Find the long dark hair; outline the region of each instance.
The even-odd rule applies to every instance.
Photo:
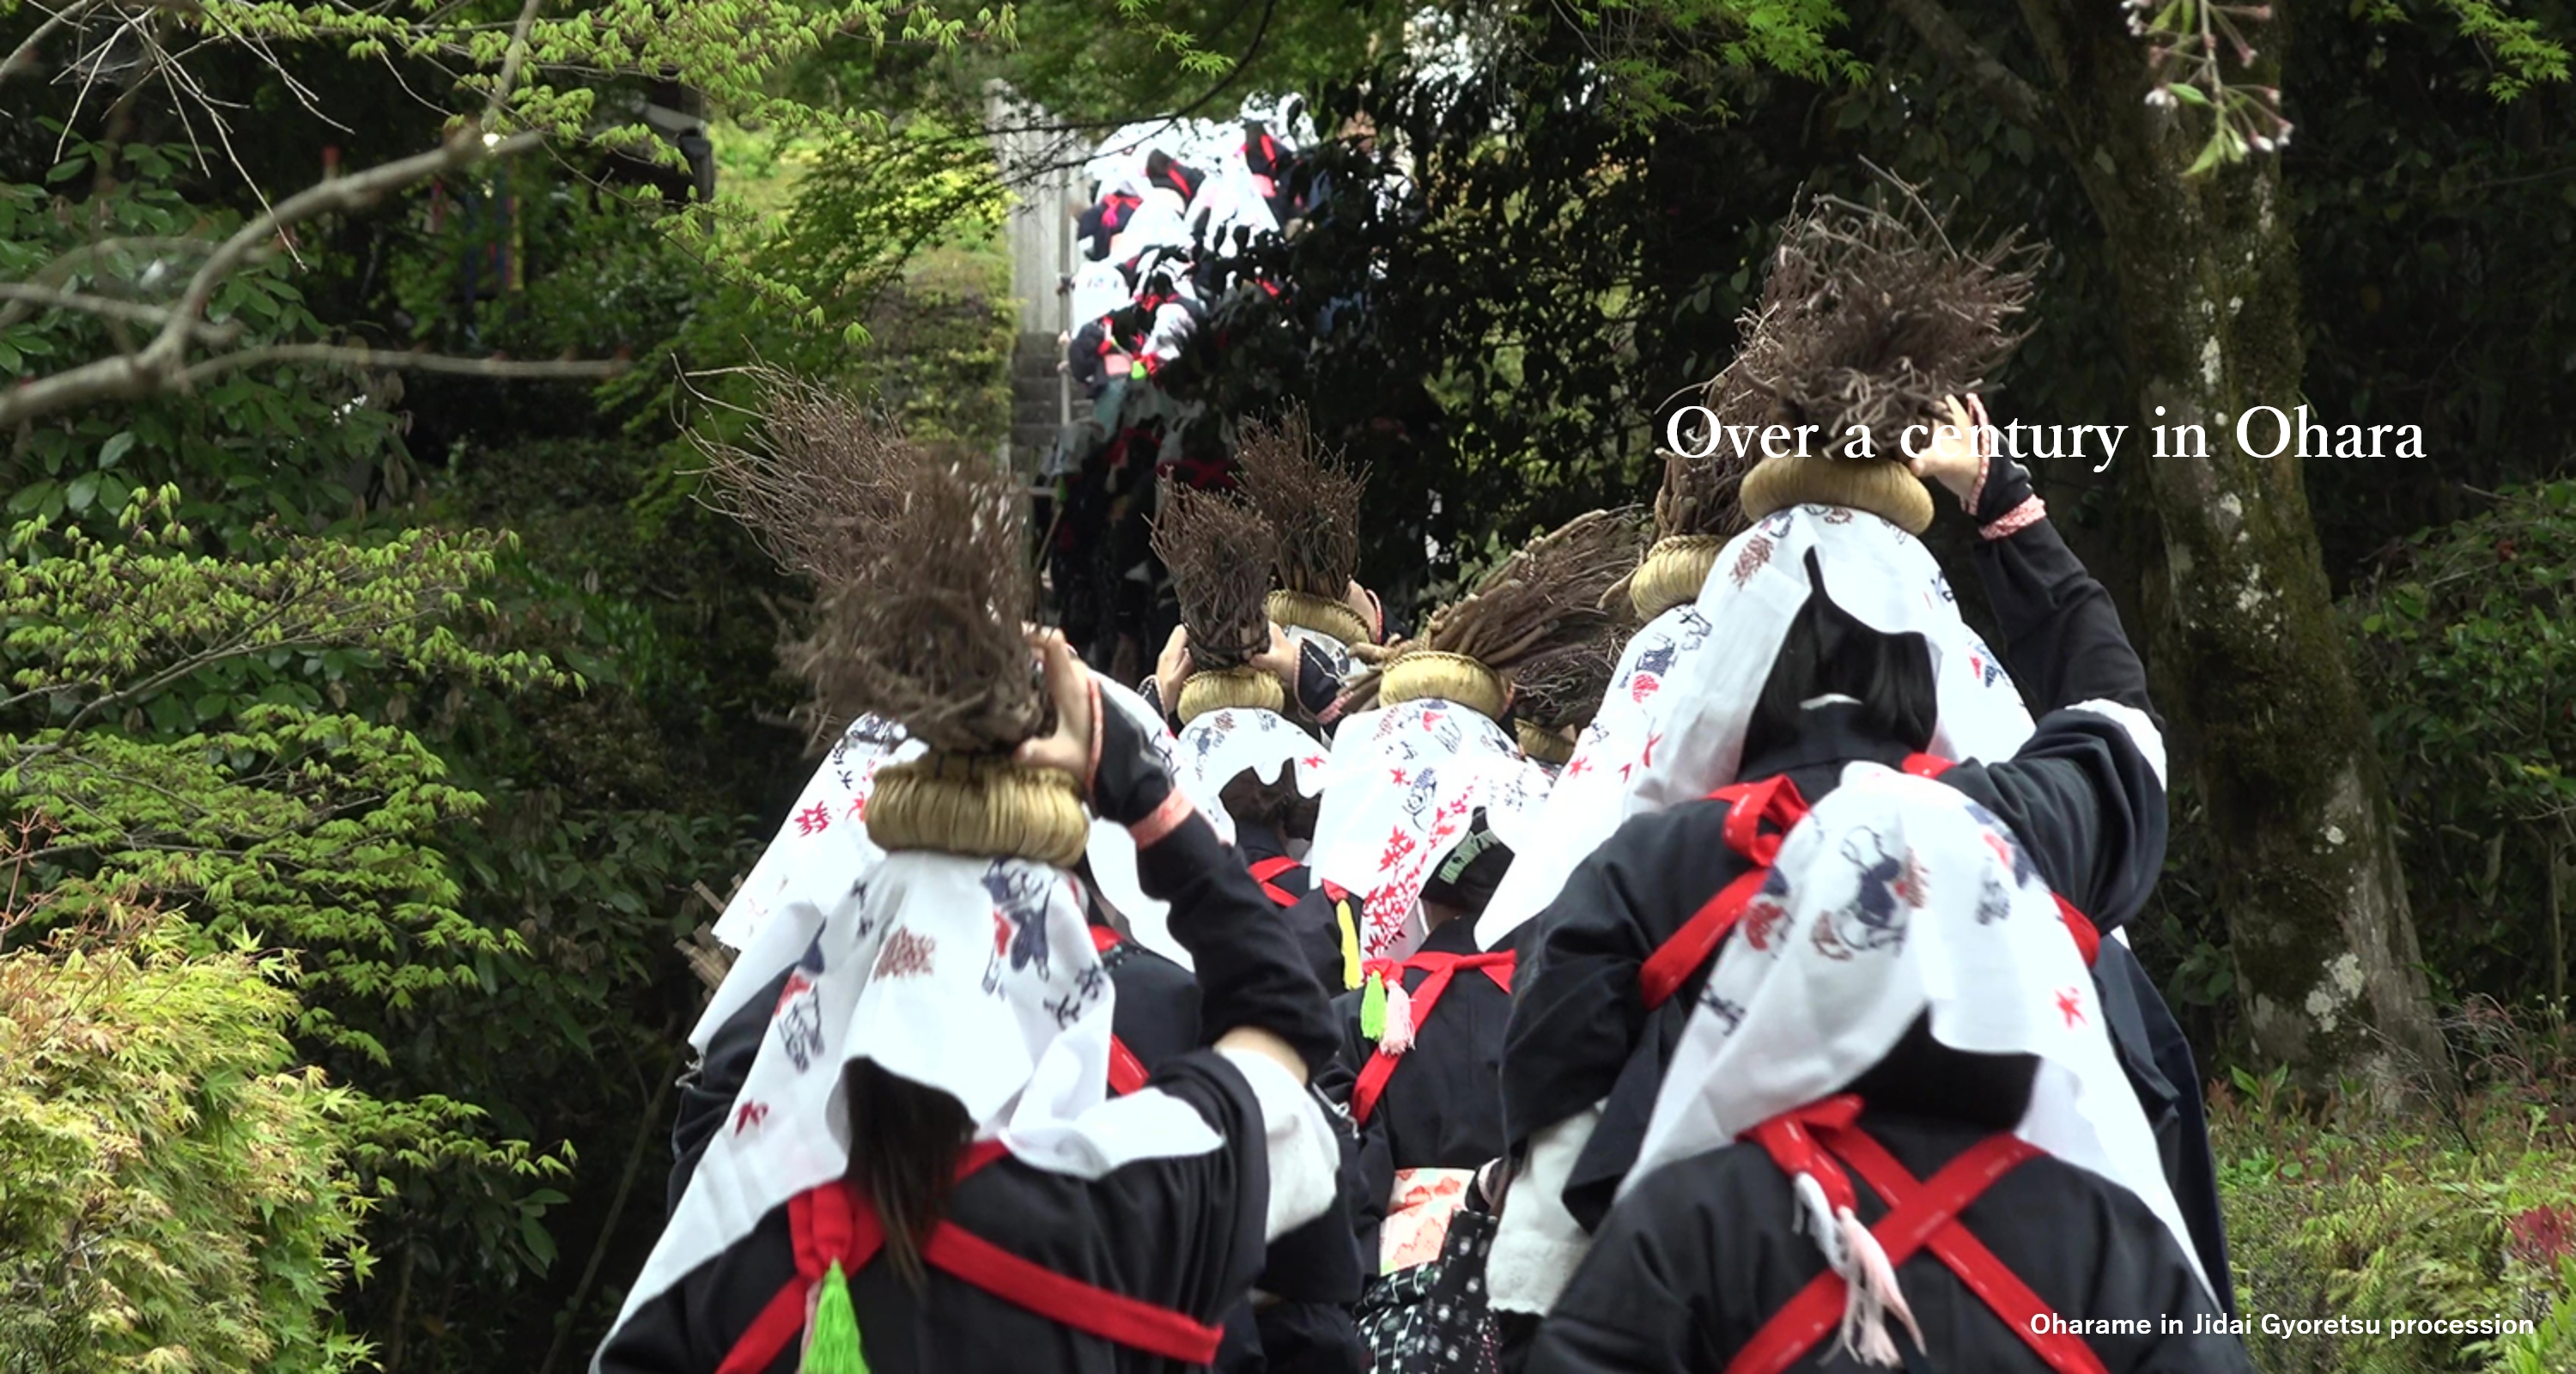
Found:
[[[1797,735],[1804,712],[1802,703],[1823,695],[1842,694],[1860,701],[1864,729],[1919,750],[1930,743],[1937,720],[1937,701],[1928,643],[1921,634],[1887,634],[1871,628],[1829,600],[1814,551],[1809,552],[1806,566],[1813,591],[1793,621],[1763,687],[1748,726],[1743,756],[1748,762]]]
[[[1227,782],[1220,792],[1220,801],[1237,823],[1250,823],[1270,827],[1288,839],[1311,839],[1322,798],[1306,796],[1298,787],[1294,765],[1283,765],[1278,779],[1264,783],[1256,770],[1248,768]]]
[[[869,1201],[883,1226],[885,1255],[901,1278],[919,1294],[927,1281],[921,1251],[933,1229],[944,1219],[958,1164],[972,1138],[972,1125],[962,1104],[949,1094],[901,1078],[866,1060],[853,1060],[844,1069],[844,1088],[851,1126],[851,1146],[846,1178],[852,1189]]]
[[[2033,1055],[1976,1053],[1951,1048],[1932,1037],[1929,1012],[1919,1016],[1887,1056],[1848,1087],[1874,1109],[1965,1123],[1999,1131],[2015,1129],[2028,1108],[2039,1062]]]

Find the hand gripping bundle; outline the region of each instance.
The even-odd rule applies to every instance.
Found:
[[[1734,362],[1709,385],[1707,405],[1722,424],[1815,426],[1810,452],[1762,459],[1742,480],[1739,499],[1748,522],[1796,504],[1835,505],[1875,513],[1916,535],[1930,526],[1931,497],[1903,460],[1905,430],[1938,419],[1943,398],[1981,391],[2024,336],[2008,327],[2031,297],[2037,252],[2015,232],[1979,249],[1954,248],[1938,215],[1902,184],[1899,211],[1817,195],[1786,224],[1759,302],[1744,324],[1746,343]],[[1860,434],[1867,434],[1869,457],[1857,456]]]

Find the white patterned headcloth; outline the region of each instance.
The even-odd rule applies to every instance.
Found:
[[[1835,789],[1785,835],[1771,874],[1723,948],[1669,1063],[1639,1155],[1621,1191],[1661,1165],[1726,1144],[1767,1119],[1838,1094],[1892,1051],[1918,1016],[1928,1013],[1934,1039],[1968,1054],[2029,1055],[2041,1060],[2031,1102],[2016,1132],[2042,1150],[2130,1189],[2163,1221],[2197,1271],[2197,1256],[2165,1177],[2153,1132],[2116,1057],[2090,972],[2043,876],[2006,823],[1954,788],[1870,763],[1852,763]]]
[[[1670,808],[1735,781],[1750,716],[1793,621],[1811,594],[1806,558],[1813,552],[1834,605],[1883,634],[1923,634],[1930,648],[1938,707],[1932,751],[1952,760],[1998,761],[2011,755],[2032,733],[2033,720],[1999,659],[1959,617],[1954,595],[1930,553],[1915,537],[1877,515],[1812,504],[1777,512],[1735,537],[1721,552],[1695,606],[1667,610],[1631,641],[1597,716],[1566,766],[1536,830],[1535,848],[1521,849],[1478,926],[1479,942],[1490,947],[1553,901],[1572,869],[1632,816]]]

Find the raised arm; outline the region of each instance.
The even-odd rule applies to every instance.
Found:
[[[2082,566],[2050,523],[2025,467],[1998,453],[1983,454],[1956,439],[1937,437],[1932,452],[1916,463],[1918,473],[1949,488],[1977,524],[1980,539],[1975,561],[2006,638],[2005,660],[2039,718],[2033,736],[2009,762],[1957,769],[1944,778],[1995,811],[2014,829],[2053,888],[2108,933],[2135,913],[2160,873],[2167,839],[2166,758],[2160,721],[2152,714],[2143,666],[2125,634],[2108,592]],[[1951,401],[1954,425],[1985,429],[1982,405]]]
[[[1275,1060],[1301,1083],[1337,1052],[1338,1040],[1323,993],[1294,939],[1234,848],[1224,843],[1178,788],[1143,729],[1121,710],[1104,710],[1097,688],[1058,634],[1041,641],[1059,724],[1054,734],[1022,746],[1022,760],[1065,768],[1084,780],[1095,815],[1126,827],[1138,847],[1138,879],[1148,895],[1170,904],[1169,931],[1191,953],[1202,992],[1202,1033],[1215,1045]]]

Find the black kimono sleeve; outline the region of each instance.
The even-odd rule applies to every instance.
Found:
[[[1517,996],[1506,1036],[1501,1068],[1504,1128],[1514,1151],[1538,1131],[1583,1111],[1608,1096],[1656,1017],[1670,1018],[1676,1037],[1693,999],[1678,995],[1650,1014],[1638,985],[1638,969],[1654,950],[1741,870],[1741,860],[1720,841],[1727,803],[1699,802],[1632,818],[1571,872],[1561,893],[1523,934],[1521,964],[1514,980]]]
[[[715,1030],[697,1068],[679,1083],[679,1101],[672,1139],[674,1163],[667,1185],[666,1214],[676,1210],[700,1159],[722,1126],[756,1060],[777,1003],[794,968],[784,969]]]
[[[1339,1044],[1324,996],[1276,907],[1253,879],[1241,851],[1219,839],[1205,817],[1191,809],[1160,835],[1139,834],[1138,877],[1145,894],[1169,904],[1168,928],[1192,954],[1201,995],[1201,1035],[1211,1044],[1236,1027],[1256,1027],[1276,1033],[1298,1051],[1311,1070],[1331,1060]],[[1136,723],[1117,710],[1094,711],[1100,738],[1091,791],[1095,813],[1134,830],[1179,801],[1175,784]]]
[[[1255,1308],[1262,1369],[1274,1374],[1358,1374],[1368,1368],[1369,1356],[1349,1310],[1359,1299],[1366,1276],[1375,1273],[1375,1250],[1363,1253],[1358,1240],[1356,1210],[1362,1196],[1359,1144],[1351,1122],[1338,1105],[1347,1101],[1353,1075],[1337,1062],[1319,1071],[1313,1089],[1336,1107],[1328,1114],[1342,1151],[1335,1200],[1324,1214],[1272,1242],[1256,1290],[1270,1300]]]
[[[2162,729],[2151,713],[2144,668],[2124,633],[2108,591],[2087,572],[2050,523],[2043,518],[2002,539],[1981,540],[1974,559],[2006,640],[2004,657],[2017,683],[2040,715],[2033,738],[2008,762],[1986,766],[1964,765],[1943,777],[2007,821],[2053,889],[2108,935],[2137,913],[2162,869],[2169,825],[2160,758],[2152,762],[2130,725],[2100,711],[2067,709],[2082,703],[2105,703],[2137,713],[2151,736]],[[2031,497],[2029,477],[2018,465],[2001,459],[1982,493],[1976,519],[1991,523]]]

